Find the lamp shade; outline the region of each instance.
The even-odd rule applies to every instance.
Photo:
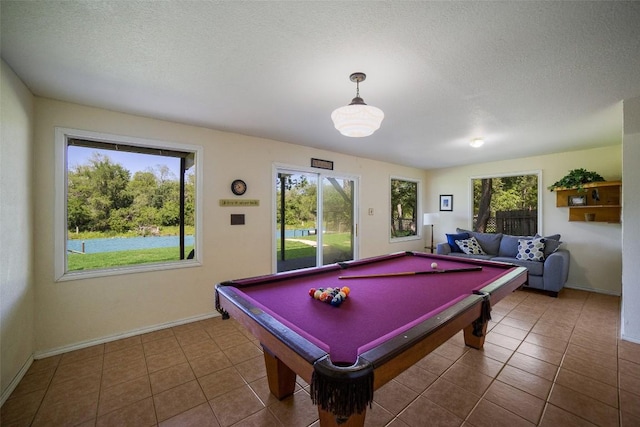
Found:
[[[330,115],[336,129],[343,135],[350,137],[365,137],[370,135],[380,128],[381,123],[384,117],[383,111],[376,107],[367,105],[363,103],[352,103],[352,104],[338,108]]]
[[[438,221],[439,215],[438,213],[425,213],[423,217],[423,225],[432,225],[436,223]]]

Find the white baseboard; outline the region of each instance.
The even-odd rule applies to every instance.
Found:
[[[27,372],[34,360],[33,354],[29,356],[19,371],[14,377],[10,384],[8,385],[7,389],[3,391],[0,397],[0,406],[2,406],[16,388],[20,382]]]
[[[2,393],[0,397],[0,406],[2,406],[12,393],[26,374],[34,360],[44,358],[109,342],[142,334],[164,329],[214,317],[221,316],[216,312],[195,316],[139,329],[81,342],[53,349],[42,351],[37,351],[30,355],[25,362],[6,389]]]
[[[627,335],[623,334],[622,333],[621,338],[622,340],[631,342],[636,344],[640,344],[640,339],[638,339],[635,337],[631,337]]]
[[[589,288],[579,286],[575,285],[565,285],[564,287],[566,288],[596,293],[609,295],[614,296],[621,296],[621,293],[619,292],[608,290]]]
[[[43,351],[36,351],[34,354],[33,359],[40,359],[52,356],[101,344],[142,334],[156,331],[197,321],[219,316],[221,315],[215,311],[211,313],[205,314],[179,320],[133,330],[126,332],[103,337],[85,341],[65,346]]]

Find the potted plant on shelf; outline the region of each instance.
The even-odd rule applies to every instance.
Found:
[[[551,192],[558,189],[576,189],[580,192],[585,192],[584,185],[585,184],[593,182],[601,182],[606,180],[602,176],[595,172],[589,171],[583,168],[571,170],[566,176],[548,187]]]

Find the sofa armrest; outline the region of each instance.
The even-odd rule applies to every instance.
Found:
[[[548,256],[544,262],[544,274],[543,278],[544,286],[544,290],[548,291],[559,292],[567,281],[569,269],[570,255],[569,251],[562,249],[560,249]]]
[[[438,243],[436,247],[436,254],[443,255],[447,255],[451,253],[451,248],[449,244],[447,243]]]

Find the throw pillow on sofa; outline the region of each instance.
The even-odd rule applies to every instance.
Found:
[[[447,242],[451,248],[451,252],[455,252],[462,253],[462,251],[458,246],[456,243],[456,240],[465,240],[469,238],[469,234],[465,232],[466,233],[450,234],[446,234]]]
[[[533,238],[541,238],[541,237],[545,239],[545,244],[544,253],[545,259],[550,255],[558,250],[558,249],[562,243],[560,240],[561,236],[560,234],[557,234],[543,237],[537,234]]]
[[[455,242],[460,249],[466,254],[481,255],[486,255],[482,248],[478,242],[475,237],[470,237],[469,239],[463,240],[456,240]]]
[[[503,233],[486,233],[478,232],[457,228],[457,233],[462,233],[467,232],[470,237],[475,237],[481,247],[486,254],[493,255],[497,255],[499,252],[500,243],[503,236]]]
[[[545,238],[535,238],[533,239],[519,239],[518,252],[515,258],[519,260],[543,262],[544,260]]]
[[[525,239],[527,240],[535,238],[534,236],[521,236],[509,235],[505,234],[502,238],[499,249],[498,256],[501,257],[505,257],[516,258],[517,254],[518,254],[519,242],[520,239]],[[535,237],[540,237],[539,235]]]

